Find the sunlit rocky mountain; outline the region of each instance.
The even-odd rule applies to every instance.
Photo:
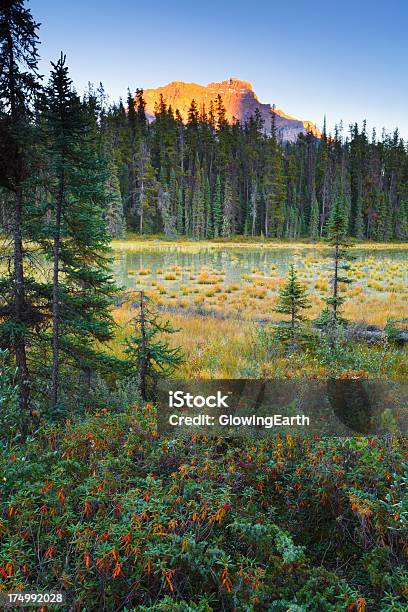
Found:
[[[270,103],[261,103],[249,82],[234,78],[230,78],[218,83],[214,82],[204,86],[194,83],[187,83],[179,81],[174,81],[166,85],[153,89],[147,89],[143,92],[146,103],[146,112],[149,118],[153,120],[155,105],[159,102],[161,93],[166,103],[171,106],[174,111],[178,109],[183,119],[186,120],[191,102],[194,98],[199,110],[204,106],[207,111],[219,94],[222,98],[225,107],[228,121],[240,120],[245,123],[258,110],[264,122],[264,129],[270,132],[273,112],[275,116],[275,124],[278,135],[283,141],[295,141],[300,133],[306,134],[310,130],[316,137],[321,136],[315,125],[310,121],[298,119],[286,114],[283,110],[272,107]]]

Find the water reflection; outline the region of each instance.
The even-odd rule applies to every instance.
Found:
[[[156,278],[158,270],[168,270],[173,266],[177,266],[182,269],[180,277],[174,282],[174,286],[188,282],[191,272],[197,271],[204,267],[225,271],[225,283],[235,283],[240,281],[242,275],[250,273],[255,269],[269,275],[272,266],[278,275],[286,275],[289,263],[294,262],[301,271],[307,261],[309,265],[309,269],[313,273],[330,266],[329,251],[313,251],[309,248],[294,250],[286,248],[274,249],[258,247],[250,248],[228,248],[224,250],[217,248],[190,250],[179,246],[159,247],[155,249],[150,246],[145,250],[116,250],[113,270],[116,280],[120,285],[130,288],[140,286],[144,276],[138,276],[137,271],[141,269],[150,269],[149,281]],[[359,261],[365,261],[369,259],[384,263],[408,260],[408,250],[387,249],[381,250],[355,249],[353,253]],[[159,274],[158,279],[163,279]]]

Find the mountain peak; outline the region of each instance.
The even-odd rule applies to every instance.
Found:
[[[222,86],[236,90],[244,89],[245,90],[253,91],[253,85],[247,81],[237,78],[231,77],[220,83],[211,83],[207,85],[207,87],[216,86]]]
[[[316,137],[320,137],[320,133],[311,121],[298,120],[279,109],[273,108],[270,104],[260,103],[249,81],[231,77],[221,82],[215,82],[204,85],[179,81],[173,81],[164,86],[153,89],[146,89],[144,93],[146,104],[146,112],[149,119],[153,120],[155,106],[162,95],[166,104],[171,106],[174,110],[178,109],[184,121],[187,119],[189,107],[193,98],[200,109],[204,107],[208,110],[211,103],[220,95],[226,110],[227,121],[232,122],[238,120],[244,123],[258,112],[264,123],[264,131],[270,133],[273,113],[275,117],[275,126],[279,137],[284,141],[295,141],[300,133],[306,134],[310,130]]]

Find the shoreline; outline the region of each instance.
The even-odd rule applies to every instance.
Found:
[[[127,250],[182,248],[189,250],[202,250],[211,249],[220,250],[225,249],[248,248],[273,249],[277,250],[281,249],[330,250],[331,245],[323,240],[317,242],[299,241],[289,241],[285,240],[239,237],[231,239],[217,239],[195,240],[184,237],[176,239],[171,239],[162,237],[155,235],[142,237],[137,235],[132,235],[123,239],[115,239],[111,241],[111,246],[114,251]],[[369,242],[365,241],[359,242],[351,242],[352,248],[356,250],[374,250],[378,251],[385,250],[408,250],[408,242]]]

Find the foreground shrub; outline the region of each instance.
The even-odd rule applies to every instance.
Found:
[[[404,610],[408,604],[405,573],[407,500],[406,496],[407,466],[402,463],[407,450],[406,441],[373,439],[309,441],[289,437],[264,440],[174,439],[156,434],[154,408],[150,405],[114,416],[106,410],[61,428],[49,426],[40,431],[37,439],[7,449],[1,456],[0,541],[0,590],[64,589],[74,610],[94,610],[133,609],[151,611],[270,610]]]

